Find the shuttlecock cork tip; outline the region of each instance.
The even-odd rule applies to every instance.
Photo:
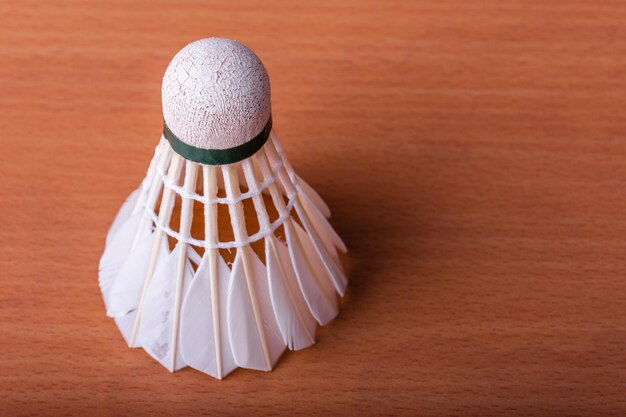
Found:
[[[193,155],[204,150],[215,150],[219,154],[220,150],[244,149],[260,136],[271,127],[270,83],[268,75],[262,63],[252,50],[235,41],[222,38],[207,38],[190,43],[175,55],[164,74],[162,86],[162,102],[165,130],[178,141],[179,148],[192,155],[189,159],[194,159]]]

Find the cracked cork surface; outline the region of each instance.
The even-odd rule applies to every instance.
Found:
[[[261,132],[270,117],[270,85],[267,73],[259,58],[247,47],[235,41],[221,38],[207,38],[190,43],[177,53],[169,65],[163,78],[162,91],[163,113],[166,124],[179,139],[189,145],[203,149],[227,149],[244,144]]]

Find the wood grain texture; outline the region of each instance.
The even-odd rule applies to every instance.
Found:
[[[605,416],[626,414],[626,189],[626,3],[614,1],[406,1],[260,2],[70,1],[0,1],[0,260],[0,415],[470,415]],[[320,331],[316,347],[287,355],[272,374],[238,370],[221,383],[190,369],[171,375],[141,350],[128,350],[112,321],[105,316],[97,283],[97,267],[107,229],[122,200],[142,179],[161,130],[160,81],[170,58],[188,42],[209,36],[231,37],[251,46],[266,64],[272,83],[274,124],[295,167],[327,200],[333,212],[332,222],[348,244],[351,284],[340,318]]]

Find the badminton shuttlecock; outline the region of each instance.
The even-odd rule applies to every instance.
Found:
[[[191,43],[176,55],[166,70],[162,88],[164,130],[144,180],[121,207],[109,231],[99,268],[99,282],[108,316],[114,318],[129,347],[142,347],[162,365],[173,371],[189,366],[220,379],[238,367],[270,371],[286,348],[297,350],[314,344],[317,323],[326,324],[338,314],[337,293],[343,296],[347,282],[336,250],[346,251],[345,246],[328,222],[329,209],[317,193],[294,173],[271,126],[270,87],[267,73],[257,56],[245,46],[227,39],[211,38]]]

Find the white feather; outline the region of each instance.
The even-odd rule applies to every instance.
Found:
[[[136,314],[136,311],[132,311],[127,314],[119,317],[114,318],[115,322],[127,345],[130,343],[130,338]],[[135,342],[132,347],[141,347],[141,338],[136,338]]]
[[[302,293],[312,314],[319,323],[323,325],[327,323],[337,316],[338,312],[337,300],[331,279],[326,269],[317,258],[317,254],[308,236],[296,222],[290,222],[295,232],[295,236],[287,224],[285,229],[288,248],[294,270]]]
[[[147,270],[155,239],[155,233],[148,233],[130,254],[120,269],[113,282],[109,295],[109,299],[107,313],[110,317],[120,317],[136,309],[138,306],[146,276]],[[162,237],[157,259],[163,259],[169,255],[168,246],[166,237]]]
[[[344,253],[347,253],[347,248],[342,240],[330,224],[327,219],[307,194],[299,192],[300,200],[311,222],[313,227],[318,233],[323,243],[331,255],[338,259],[337,256],[336,247]]]
[[[141,215],[135,215],[124,222],[113,236],[112,240],[106,246],[99,264],[99,274],[98,279],[106,309],[109,310],[109,300],[111,288],[115,279],[119,273],[122,266],[129,256],[132,243],[138,228],[139,223],[141,219]],[[145,238],[150,231],[145,231],[143,238]]]
[[[129,195],[118,211],[114,220],[107,234],[106,239],[107,246],[118,230],[131,216],[136,203],[141,193],[141,186]]]
[[[270,371],[287,346],[295,351],[314,344],[317,323],[326,324],[338,314],[337,291],[342,295],[347,283],[336,251],[346,251],[345,245],[327,220],[331,211],[316,191],[295,174],[286,160],[276,183],[263,152],[256,159],[264,181],[271,181],[267,189],[260,190],[255,167],[249,160],[216,169],[203,165],[204,178],[203,189],[207,202],[215,200],[219,183],[224,183],[227,198],[238,201],[241,193],[239,178],[244,176],[256,210],[260,229],[266,230],[272,227],[259,191],[270,192],[284,225],[287,246],[272,234],[265,235],[265,266],[250,247],[242,201],[229,204],[229,216],[238,248],[232,272],[214,249],[211,258],[200,257],[191,245],[198,242],[190,240],[191,206],[187,196],[196,190],[196,166],[176,155],[170,160],[167,154],[173,151],[163,139],[165,153],[153,159],[144,183],[150,188],[136,190],[130,194],[118,212],[107,235],[105,249],[100,263],[99,280],[108,314],[113,317],[125,340],[134,347],[141,346],[162,365],[174,371],[187,365],[218,378],[226,376],[238,366]],[[217,244],[217,204],[205,206],[205,239],[209,248]],[[170,220],[175,194],[183,195],[178,236],[172,234]],[[154,209],[159,195],[162,195],[157,232],[151,231],[148,207]],[[168,237],[182,240],[170,254]],[[180,191],[180,167],[185,167],[184,193]],[[295,192],[298,197],[286,207],[283,199]],[[303,226],[288,218],[293,208]],[[160,172],[168,172],[165,184],[157,174],[157,163]],[[279,165],[278,155],[271,155],[273,170]],[[208,260],[216,259],[215,272],[209,271]],[[191,264],[199,266],[195,275]],[[183,247],[189,251],[181,257]],[[146,278],[148,268],[152,273]]]
[[[260,370],[270,370],[279,358],[286,347],[281,335],[272,308],[269,292],[266,270],[264,266],[253,251],[248,246],[238,249],[236,257],[231,274],[227,304],[227,317],[230,341],[236,363],[241,367]],[[252,295],[246,281],[242,255],[245,250],[250,261],[256,296],[260,311],[262,325],[259,330],[256,322],[251,299]],[[269,368],[265,357],[261,334],[258,332],[264,332],[270,361]]]
[[[151,282],[145,297],[138,334],[142,342],[142,348],[165,367],[170,368],[172,347],[171,345],[176,286],[177,264],[182,245],[178,244],[170,254],[163,257],[158,262]],[[186,258],[183,279],[183,293],[186,292],[193,277],[193,269]],[[186,366],[178,348],[174,369],[178,370]]]
[[[299,176],[296,176],[297,181],[300,186],[301,190],[299,190],[302,194],[306,195],[321,212],[327,219],[332,215],[328,206],[318,193],[305,181]]]
[[[330,253],[320,238],[299,198],[298,198],[294,205],[295,210],[311,240],[312,244],[329,274],[338,293],[343,297],[347,284],[347,280],[340,264],[339,260]],[[279,177],[279,181],[282,185],[283,190],[289,195],[294,186],[293,180],[283,173]],[[266,148],[269,158],[273,162],[278,160],[277,152],[275,148],[270,146]],[[283,160],[287,171],[293,172],[285,158]],[[279,148],[278,140],[274,139],[273,144]]]
[[[201,262],[202,258],[201,257],[192,246],[189,246],[188,249],[188,255],[187,255],[190,261],[197,266],[199,266]]]
[[[231,272],[221,256],[217,255],[218,300],[222,375],[219,376],[215,341],[212,308],[212,300],[208,254],[208,250],[201,261],[184,299],[181,311],[180,338],[180,351],[185,362],[193,368],[217,378],[225,377],[237,367],[232,352],[228,335],[227,318],[227,300],[229,276]]]
[[[317,257],[311,256],[311,258],[319,259],[331,278],[337,292],[343,297],[348,282],[340,263],[339,259],[330,254],[326,248],[326,244],[322,243],[318,233],[315,229],[305,209],[297,201],[294,206],[299,217],[309,238],[309,240],[315,250]]]
[[[316,323],[315,319],[311,314],[299,287],[286,245],[278,241],[274,235],[269,235],[265,241],[266,259],[270,293],[275,316],[284,341],[291,350],[297,350],[305,348],[314,344],[315,340]]]

